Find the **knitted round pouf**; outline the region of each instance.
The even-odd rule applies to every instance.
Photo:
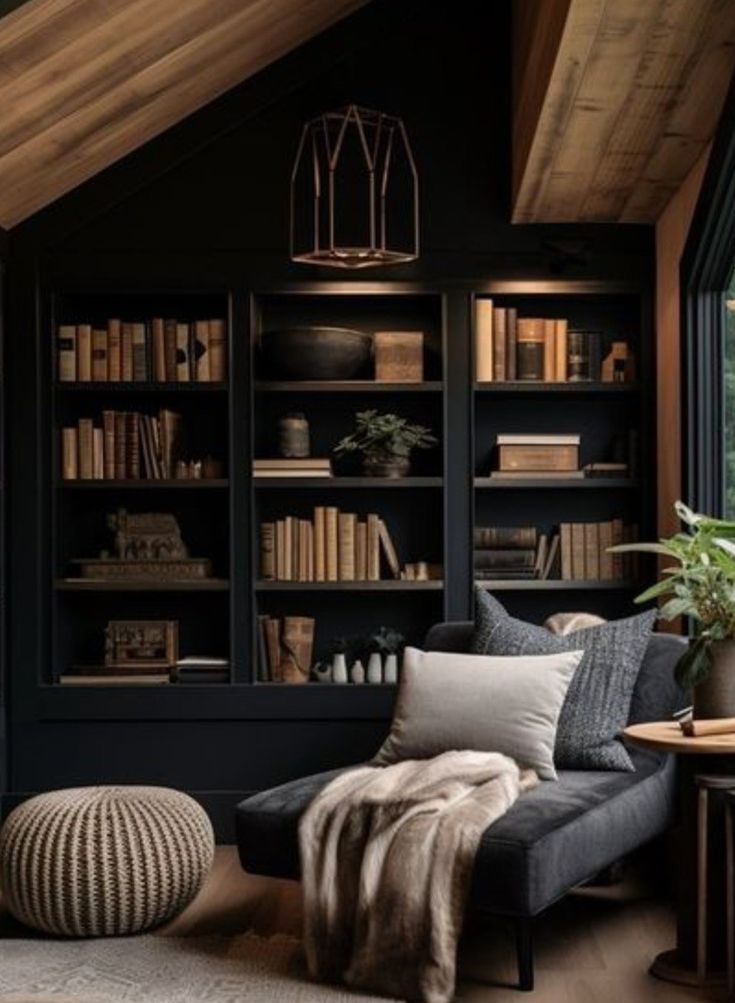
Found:
[[[10,912],[26,925],[51,934],[86,937],[123,935],[139,932],[161,923],[179,913],[197,894],[211,866],[214,850],[213,830],[206,814],[196,801],[178,791],[156,787],[119,786],[66,789],[35,796],[12,811],[0,833],[0,887]]]

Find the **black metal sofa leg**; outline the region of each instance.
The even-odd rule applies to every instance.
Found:
[[[534,987],[534,961],[533,954],[532,921],[531,917],[523,917],[515,919],[516,931],[516,942],[518,973],[518,988],[522,991],[532,991]]]

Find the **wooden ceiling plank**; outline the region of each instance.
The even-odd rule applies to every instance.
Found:
[[[130,76],[207,29],[211,22],[211,11],[206,0],[172,0],[152,5],[149,0],[130,0],[124,9],[78,38],[74,44],[63,47],[42,62],[0,87],[0,101],[5,112],[6,127],[0,132],[0,157],[32,136],[42,132],[54,122],[125,82]],[[218,0],[218,16],[222,22],[242,8],[242,0]],[[164,7],[168,8],[165,33],[159,30]]]
[[[573,0],[569,10],[549,85],[542,115],[538,123],[513,208],[513,222],[533,222],[545,200],[545,189],[557,149],[557,136],[563,135],[574,105],[575,97],[580,86],[587,59],[594,46],[605,9],[605,0]]]
[[[601,146],[588,183],[587,195],[579,203],[579,213],[585,219],[601,221],[615,221],[619,219],[631,190],[639,179],[652,150],[665,130],[667,119],[687,84],[693,49],[698,50],[705,45],[712,28],[713,12],[710,0],[663,0],[654,30],[642,52],[638,72],[619,112],[605,144]]]
[[[198,108],[358,6],[362,0],[329,0],[281,0],[276,18],[273,1],[259,3],[198,37],[132,77],[126,85],[81,108],[0,160],[0,219],[11,225],[45,205],[172,124]],[[48,183],[53,179],[53,190],[49,192]]]
[[[650,151],[636,184],[629,192],[619,217],[624,222],[646,219],[656,220],[709,144],[717,126],[735,64],[735,4],[728,1],[714,5],[714,22],[707,44],[702,46],[692,61],[674,107]]]
[[[591,185],[601,152],[608,144],[621,114],[625,112],[631,89],[640,69],[642,53],[651,35],[656,29],[658,3],[641,4],[639,0],[606,0],[605,10],[594,48],[587,62],[564,134],[564,143],[558,144],[544,195],[554,206],[559,218],[576,218]]]

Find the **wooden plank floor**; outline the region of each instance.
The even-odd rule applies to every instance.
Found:
[[[473,921],[465,934],[460,953],[458,1003],[522,1003],[526,998],[537,1003],[674,1003],[722,998],[654,980],[646,971],[656,953],[673,943],[674,923],[671,907],[659,898],[651,898],[638,880],[628,879],[618,886],[575,894],[557,905],[539,920],[536,933],[537,963],[537,990],[530,996],[507,987],[516,978],[511,937],[502,924]],[[301,924],[301,902],[298,884],[250,876],[241,871],[234,847],[218,847],[213,871],[199,896],[181,916],[159,932],[168,936],[192,936],[253,930],[262,935],[284,933],[298,936]],[[12,921],[0,904],[0,937],[29,936],[28,932]],[[49,997],[49,1003],[60,1003],[58,997]]]

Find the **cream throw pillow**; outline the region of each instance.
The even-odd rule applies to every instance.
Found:
[[[542,779],[557,779],[553,756],[558,719],[568,686],[583,655],[581,650],[548,655],[507,657],[420,651],[408,646],[405,651],[399,691],[390,734],[373,761],[381,765],[412,759],[427,759],[448,751],[465,749],[507,754],[522,766],[533,768]]]

